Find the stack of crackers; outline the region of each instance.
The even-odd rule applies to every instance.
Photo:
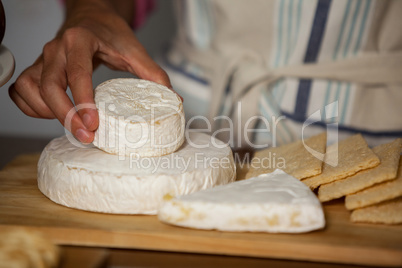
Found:
[[[357,134],[330,146],[326,147],[326,134],[323,133],[303,141],[301,140],[279,147],[275,147],[257,152],[252,160],[250,169],[245,178],[250,178],[261,174],[273,172],[277,167],[263,167],[253,164],[262,162],[265,157],[274,155],[275,157],[284,159],[286,166],[281,168],[287,173],[299,179],[313,190],[318,189],[318,197],[321,203],[346,196],[345,205],[348,210],[352,210],[351,217],[352,222],[365,222],[395,224],[402,223],[402,162],[400,158],[402,147],[402,139],[397,139],[392,142],[370,149],[363,137]]]

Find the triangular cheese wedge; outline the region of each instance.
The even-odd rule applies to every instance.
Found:
[[[230,184],[196,192],[192,194],[180,196],[164,201],[158,213],[159,219],[166,223],[186,227],[202,229],[213,229],[225,231],[275,232],[293,233],[306,232],[322,228],[325,224],[324,214],[320,202],[310,189],[297,179],[280,170],[276,170],[272,173],[262,175],[246,180],[235,182]]]

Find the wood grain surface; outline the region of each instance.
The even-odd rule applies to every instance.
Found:
[[[356,224],[349,221],[350,214],[344,207],[342,199],[324,205],[327,224],[324,230],[303,234],[240,233],[196,230],[177,227],[164,224],[158,221],[155,216],[114,215],[82,211],[65,207],[54,203],[45,197],[37,188],[36,175],[36,166],[39,155],[22,155],[7,165],[0,173],[0,228],[4,230],[17,226],[41,231],[56,243],[62,245],[68,245],[134,249],[242,256],[339,263],[381,266],[402,266],[402,226],[396,226],[361,224]],[[244,170],[239,170],[240,177],[244,175]]]

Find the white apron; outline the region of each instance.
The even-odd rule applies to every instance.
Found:
[[[184,107],[188,116],[205,115],[211,124],[211,134],[218,130],[217,137],[237,148],[242,147],[258,148],[286,143],[327,130],[330,143],[356,132],[362,133],[371,146],[402,136],[402,18],[402,1],[346,0],[329,1],[325,0],[310,1],[292,0],[267,1],[263,0],[244,1],[224,0],[201,0],[179,1],[175,2],[178,19],[178,29],[177,34],[161,63],[170,75],[174,88],[185,97]],[[192,125],[206,129],[206,123],[197,119],[192,121]],[[258,131],[247,131],[255,127]]]

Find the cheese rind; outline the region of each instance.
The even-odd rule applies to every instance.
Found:
[[[185,119],[181,99],[173,91],[166,87],[150,81],[138,79],[124,78],[109,80],[99,85],[95,90],[95,101],[99,116],[99,126],[95,134],[93,144],[99,148],[109,153],[121,155],[126,155],[135,154],[140,157],[162,156],[176,151],[184,142]]]
[[[225,231],[275,232],[292,233],[306,232],[322,228],[325,224],[324,214],[320,202],[309,188],[300,181],[280,170],[276,170],[272,173],[262,175],[249,179],[201,191],[188,195],[178,197],[164,201],[158,213],[158,218],[163,222],[180,226],[202,229],[215,229]]]
[[[208,135],[200,133],[189,133],[188,140],[177,152],[162,157],[142,158],[127,158],[120,161],[119,156],[105,153],[92,145],[83,146],[79,148],[72,144],[66,136],[55,139],[48,144],[42,153],[38,165],[38,186],[42,193],[55,202],[69,207],[98,212],[126,214],[155,214],[165,195],[185,195],[196,191],[231,182],[235,179],[235,165],[230,147]],[[219,144],[221,148],[216,148],[212,142]],[[201,144],[207,148],[195,148]]]

